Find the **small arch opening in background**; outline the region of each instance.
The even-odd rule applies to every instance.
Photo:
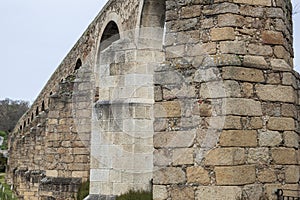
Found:
[[[82,62],[80,58],[78,59],[77,60],[74,71],[79,70],[82,65]]]
[[[24,121],[24,124],[23,126],[25,129],[26,125],[26,121]]]
[[[166,1],[156,0],[145,0],[144,2],[142,14],[141,19],[141,27],[155,27],[164,28],[165,22],[166,5]]]
[[[39,115],[39,107],[36,108],[36,114],[35,112],[36,116]]]
[[[27,120],[27,124],[30,124],[30,119],[28,118]]]
[[[101,51],[105,49],[109,46],[114,42],[120,39],[120,35],[118,26],[117,25],[114,21],[110,21],[105,28],[101,38],[100,45],[100,49]]]
[[[43,100],[42,105],[41,111],[45,111],[45,104]]]
[[[31,120],[32,122],[34,118],[34,114],[32,112],[31,116]]]
[[[49,96],[50,98],[53,94],[52,90],[49,94]],[[48,99],[48,107],[50,107],[50,99]]]
[[[20,125],[20,129],[22,132],[22,125]]]

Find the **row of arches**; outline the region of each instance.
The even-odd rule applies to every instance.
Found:
[[[114,42],[120,39],[120,35],[118,26],[117,25],[114,21],[110,21],[106,27],[102,35],[100,43],[101,45],[100,49],[102,50],[106,48],[112,44]],[[42,112],[45,111],[45,101],[43,100],[41,105],[41,109],[39,106],[36,107],[35,112],[31,112],[31,116],[24,120],[23,122],[24,123],[20,125],[19,130],[21,131],[27,127],[34,119],[36,117]],[[81,58],[78,58],[76,61],[75,67],[74,68],[73,73],[76,73],[82,66],[82,62]],[[65,79],[61,79],[61,82],[65,81],[63,80]],[[50,96],[54,93],[50,92]],[[49,102],[48,105],[49,107]]]
[[[143,13],[141,17],[141,27],[149,27],[153,26],[158,27],[163,27],[164,23],[165,15],[165,1],[164,1],[157,3],[159,1],[149,0],[145,0],[142,13]],[[120,30],[117,24],[112,19],[111,22],[110,20],[104,29],[104,30],[101,37],[99,50],[101,51],[109,47],[111,44],[120,39]],[[22,130],[28,126],[34,119],[37,116],[42,112],[45,111],[45,101],[43,100],[40,107],[38,106],[36,107],[35,112],[32,112],[30,116],[25,120],[24,120],[22,125],[20,125],[20,130]],[[76,73],[82,66],[82,61],[79,57],[76,61],[76,63],[74,68],[73,73]],[[150,20],[153,18],[153,12],[155,16],[157,14],[156,18],[161,19],[157,21]],[[51,91],[50,96],[53,95]],[[62,83],[63,79],[61,79]],[[48,101],[48,105],[49,107],[49,103]]]
[[[41,106],[42,107],[37,106],[34,112],[31,112],[31,116],[29,117],[28,115],[28,118],[23,121],[23,125],[22,123],[19,128],[20,130],[21,131],[29,125],[34,119],[36,117],[41,113],[39,112],[44,112],[45,110],[45,102],[43,99]]]
[[[43,100],[40,106],[36,106],[36,109],[31,112],[31,116],[29,115],[23,122],[20,126],[19,129],[21,131],[27,127],[34,119],[36,117],[41,113],[39,112],[43,112],[47,109],[46,108],[45,100]],[[82,64],[82,62],[80,58],[78,58],[75,65],[74,69],[74,73],[75,72],[81,68]],[[53,94],[52,90],[49,94],[49,99],[52,94],[53,96]],[[48,98],[48,106],[49,108],[50,101]]]

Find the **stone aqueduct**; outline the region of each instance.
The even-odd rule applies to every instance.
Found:
[[[7,178],[21,199],[35,200],[62,199],[75,199],[79,185],[85,181],[90,181],[90,194],[88,199],[111,199],[131,189],[153,190],[153,198],[157,200],[228,199],[276,199],[275,189],[299,189],[299,162],[300,158],[299,143],[299,75],[293,69],[292,4],[287,0],[110,0],[91,24],[52,76],[30,109],[20,120],[10,138],[10,154]]]

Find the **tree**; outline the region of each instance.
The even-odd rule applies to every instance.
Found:
[[[0,130],[8,132],[11,132],[14,128],[16,124],[20,118],[29,108],[29,102],[20,100],[16,100],[16,101],[10,99],[6,99],[4,100],[0,100]]]

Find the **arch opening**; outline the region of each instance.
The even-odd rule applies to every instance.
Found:
[[[36,116],[39,115],[39,107],[36,108],[36,114],[35,112]]]
[[[100,49],[101,51],[105,49],[111,45],[114,42],[120,39],[120,35],[118,26],[117,25],[114,21],[110,21],[105,28],[100,41]]]
[[[151,27],[164,28],[165,22],[166,5],[166,1],[156,0],[145,0],[144,2],[141,19],[141,27]]]
[[[149,43],[150,47],[149,48],[161,49],[164,45],[165,32],[166,18],[166,1],[156,0],[144,0],[142,11],[140,18],[140,37],[143,38],[147,38],[153,41]]]
[[[42,105],[41,111],[45,111],[45,102],[43,100]]]
[[[50,99],[53,94],[52,90],[49,94],[48,103],[48,109],[50,106]]]
[[[79,70],[82,65],[82,62],[80,58],[78,58],[76,62],[76,64],[74,70],[75,71]]]

